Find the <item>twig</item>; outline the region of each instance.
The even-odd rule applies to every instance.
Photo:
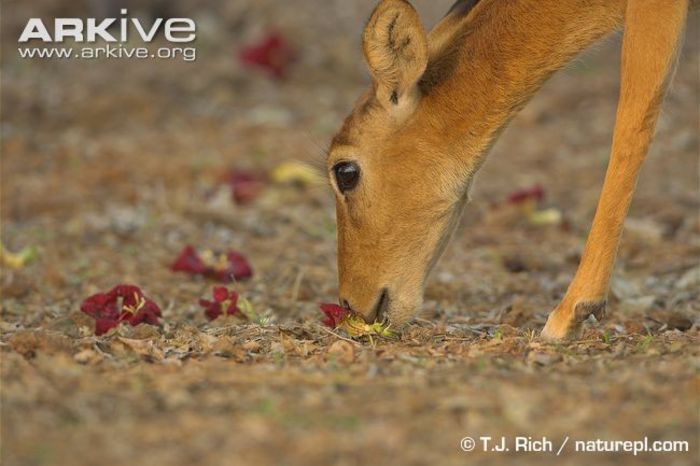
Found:
[[[319,328],[328,333],[340,339],[354,344],[359,346],[363,346],[358,342],[353,340],[342,336],[323,326],[319,326]]]
[[[297,301],[299,295],[301,284],[305,274],[305,268],[301,267],[294,282],[292,291],[291,296],[292,301]]]

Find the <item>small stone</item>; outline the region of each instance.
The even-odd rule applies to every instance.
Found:
[[[690,318],[683,314],[678,312],[672,312],[667,319],[667,324],[670,329],[674,329],[682,331],[687,331],[693,326],[693,322]]]

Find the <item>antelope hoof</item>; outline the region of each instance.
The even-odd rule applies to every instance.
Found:
[[[547,322],[541,334],[542,339],[549,341],[557,341],[574,340],[579,338],[581,331],[582,324],[592,314],[599,322],[605,317],[606,309],[606,300],[585,301],[578,301],[573,309],[560,306],[549,315]]]

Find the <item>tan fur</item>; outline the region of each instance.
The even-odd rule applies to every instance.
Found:
[[[336,190],[340,298],[367,319],[374,321],[381,292],[388,292],[387,316],[395,327],[403,325],[420,309],[426,279],[459,219],[473,177],[500,131],[554,72],[566,64],[584,48],[624,24],[622,88],[610,166],[589,240],[578,272],[564,300],[552,314],[544,331],[546,338],[559,339],[575,335],[580,321],[593,312],[601,316],[621,228],[635,185],[637,173],[651,139],[659,109],[679,45],[688,4],[686,0],[624,0],[462,0],[427,36],[412,5],[403,0],[382,0],[371,16],[364,34],[364,51],[375,86],[362,96],[331,145],[328,158],[329,173],[339,161],[354,161],[361,167],[361,183],[343,196]]]

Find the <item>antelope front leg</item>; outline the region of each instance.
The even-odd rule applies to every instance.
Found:
[[[592,314],[599,318],[604,316],[611,271],[613,267],[624,220],[634,192],[639,171],[653,135],[659,111],[676,59],[688,6],[687,0],[635,0],[628,2],[625,18],[625,29],[622,48],[621,87],[610,162],[593,223],[578,270],[561,303],[550,315],[542,333],[543,338],[551,340],[574,338],[578,335],[581,323]]]

